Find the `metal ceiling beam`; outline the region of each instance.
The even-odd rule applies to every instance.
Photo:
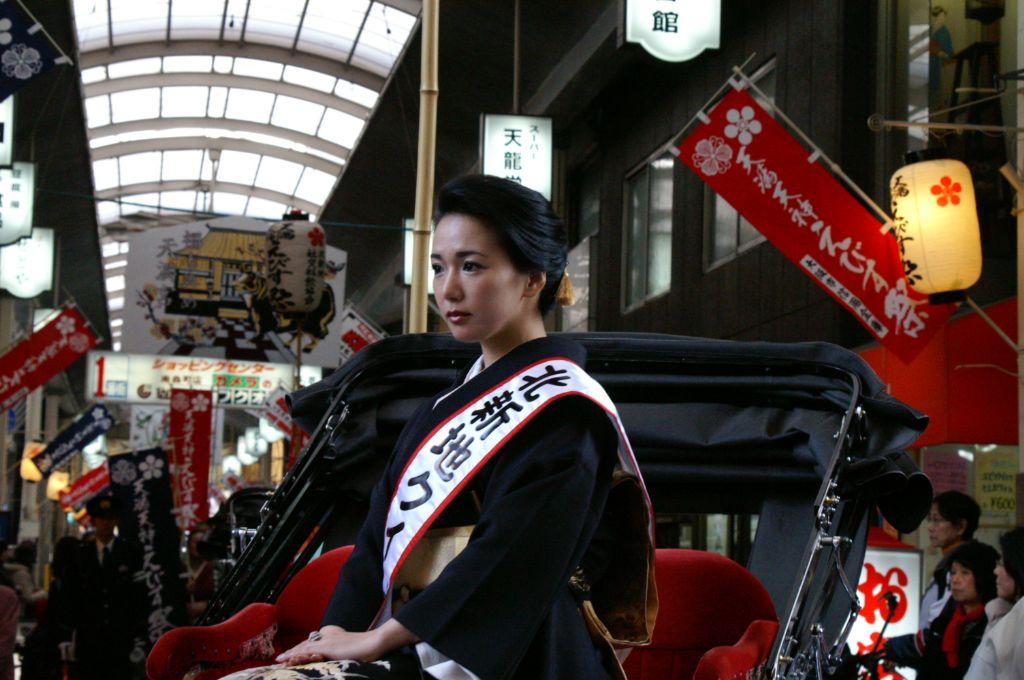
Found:
[[[158,73],[105,80],[83,86],[83,96],[87,98],[95,96],[140,89],[158,87],[193,86],[236,88],[241,88],[288,96],[312,102],[327,107],[337,109],[362,120],[367,120],[371,112],[367,107],[337,96],[295,84],[255,77],[216,73]]]
[[[162,181],[125,185],[96,192],[97,199],[115,199],[131,195],[157,193],[167,191],[210,191],[212,182],[203,180],[182,180],[178,181]],[[309,213],[319,214],[321,206],[303,199],[279,192],[259,187],[217,181],[213,191],[217,193],[230,193],[256,197],[294,207]]]
[[[109,49],[99,49],[83,52],[79,58],[81,69],[85,69],[123,61],[156,57],[185,56],[222,56],[258,59],[296,66],[338,77],[378,92],[383,89],[386,78],[357,66],[343,63],[330,58],[299,50],[293,52],[290,48],[248,42],[242,47],[235,41],[225,42],[214,40],[172,40],[169,44],[163,41],[157,41],[124,45]]]
[[[159,132],[179,128],[208,128],[233,132],[246,132],[273,136],[310,147],[339,158],[346,159],[351,151],[347,148],[316,137],[278,126],[233,119],[198,117],[170,117],[166,118],[154,118],[123,122],[89,129],[88,133],[91,141],[103,137],[127,133],[149,131]]]
[[[422,4],[420,0],[375,0],[377,3],[398,9],[414,16],[419,16]]]
[[[319,170],[335,176],[340,173],[342,166],[313,155],[291,150],[268,144],[259,143],[246,139],[198,137],[163,137],[112,144],[91,150],[92,161],[107,159],[130,154],[154,151],[219,149],[259,154],[293,162]]]

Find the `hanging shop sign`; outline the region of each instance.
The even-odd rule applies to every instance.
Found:
[[[345,299],[345,272],[347,260],[346,251],[323,245],[323,262],[302,272],[298,295],[306,303],[305,286],[318,287],[308,278],[316,271],[324,271],[321,291],[311,308],[281,307],[274,278],[283,272],[268,268],[267,254],[269,243],[266,224],[254,219],[232,217],[151,229],[128,236],[129,249],[123,305],[122,348],[128,352],[185,356],[215,356],[238,360],[295,364],[294,351],[301,335],[302,363],[335,368],[341,339],[341,321],[338,311]],[[304,236],[320,242],[315,230],[309,230]]]
[[[209,518],[209,476],[213,404],[211,391],[199,390],[173,389],[171,393],[170,424],[171,461],[174,489],[175,511],[179,529],[186,530]]]
[[[923,471],[932,483],[934,495],[952,490],[966,494],[970,494],[969,481],[969,461],[955,451],[943,450],[929,447],[923,450]]]
[[[920,551],[909,549],[893,549],[868,546],[857,591],[858,600],[861,607],[848,639],[848,643],[854,654],[861,655],[884,648],[885,641],[899,635],[912,634],[918,632],[920,598],[922,593],[922,556]],[[891,675],[891,671],[884,671],[879,677],[915,678],[914,671],[900,667],[898,675]],[[884,638],[878,640],[884,626]]]
[[[54,233],[53,229],[31,228],[31,235],[7,246],[0,247],[0,287],[19,298],[32,298],[47,290],[52,289],[53,277]]]
[[[131,405],[130,410],[129,443],[131,450],[139,450],[163,446],[168,436],[169,422],[169,407],[157,405]]]
[[[680,62],[694,58],[706,49],[718,49],[720,42],[721,18],[721,0],[625,0],[625,38],[627,42],[638,43],[650,54],[663,61]]]
[[[47,476],[67,463],[73,455],[79,452],[87,445],[101,435],[106,433],[114,424],[114,420],[105,406],[97,404],[90,407],[56,436],[40,454],[31,459],[43,475]]]
[[[161,448],[153,448],[107,458],[113,495],[120,500],[122,507],[130,509],[123,517],[119,525],[119,536],[141,547],[143,556],[141,581],[144,585],[147,605],[146,632],[133,654],[143,659],[159,637],[171,629],[185,623],[185,588],[180,576],[181,568],[179,558],[179,535],[172,512],[172,493],[166,456]]]
[[[14,97],[9,97],[0,102],[0,166],[9,166],[12,162],[12,157],[14,130]]]
[[[339,365],[345,363],[357,352],[369,345],[387,336],[381,328],[358,312],[351,304],[347,304],[342,311],[342,341]]]
[[[98,342],[96,337],[74,305],[70,305],[44,327],[21,341],[0,357],[0,410],[8,409],[23,399],[33,390],[43,385],[89,351]]]
[[[170,404],[172,389],[213,390],[215,406],[248,408],[262,406],[268,395],[280,386],[291,386],[294,381],[294,365],[193,357],[132,354],[120,352],[97,351],[89,353],[87,368],[86,397],[95,401],[116,401],[140,404]],[[318,366],[303,365],[300,372],[301,386],[311,385],[322,378],[322,369]]]
[[[482,116],[481,133],[481,164],[484,174],[506,178],[519,183],[542,194],[547,199],[551,199],[553,148],[552,118],[526,116],[486,114]]]
[[[292,436],[292,431],[293,423],[286,399],[289,390],[279,387],[268,396],[263,408],[259,415],[286,436]]]
[[[34,201],[34,171],[35,167],[33,163],[16,162],[12,167],[0,168],[0,245],[8,245],[28,236],[32,233]]]
[[[710,111],[699,114],[702,121],[674,152],[783,253],[852,314],[881,342],[905,362],[910,362],[951,315],[954,305],[934,305],[907,284],[896,238],[882,231],[882,223],[864,208],[818,161],[819,152],[809,152],[744,89],[734,89]]]
[[[1013,527],[1016,523],[1016,504],[1017,452],[1015,447],[995,447],[992,451],[975,451],[974,497],[982,511],[982,524]]]
[[[88,472],[73,483],[65,490],[61,492],[59,499],[62,505],[68,510],[77,511],[84,507],[87,502],[95,496],[107,493],[110,489],[110,479],[108,467],[105,463]]]

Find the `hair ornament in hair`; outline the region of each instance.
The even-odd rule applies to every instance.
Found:
[[[567,271],[563,273],[556,295],[555,300],[557,304],[563,307],[571,306],[576,303],[576,298],[574,288],[569,274]]]

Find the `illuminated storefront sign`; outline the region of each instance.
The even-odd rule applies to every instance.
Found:
[[[147,355],[100,351],[89,352],[87,368],[87,397],[96,401],[116,401],[146,404],[169,404],[172,389],[213,390],[215,405],[243,408],[263,405],[268,395],[281,386],[290,390],[293,382],[293,366],[285,364],[180,356]],[[322,378],[322,368],[315,366],[302,366],[301,371],[301,384],[306,387]]]
[[[483,173],[512,180],[537,191],[547,198],[551,198],[553,136],[551,119],[542,117],[484,114],[482,122],[481,147]]]
[[[31,230],[31,236],[0,248],[0,288],[5,289],[13,295],[20,298],[31,298],[52,288],[54,240],[54,230],[37,228]]]
[[[32,224],[34,200],[34,164],[18,162],[9,168],[0,168],[0,245],[10,244],[29,235],[32,231]]]
[[[720,0],[627,0],[625,4],[625,41],[639,44],[650,54],[663,61],[678,62],[692,59],[708,48],[717,49],[720,43],[721,9]]]
[[[12,156],[14,129],[14,97],[10,96],[0,102],[0,166],[7,166],[11,164]]]

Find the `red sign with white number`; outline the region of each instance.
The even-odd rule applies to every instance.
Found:
[[[85,474],[77,480],[66,490],[60,492],[60,502],[65,508],[78,509],[83,506],[93,497],[108,489],[111,483],[108,466],[103,464]]]
[[[169,437],[172,449],[171,454],[177,521],[180,529],[190,529],[196,524],[209,518],[209,472],[211,448],[212,414],[212,391],[172,389],[170,399],[171,405],[170,414]]]
[[[0,357],[0,410],[6,409],[26,398],[29,393],[42,386],[51,378],[57,375],[90,350],[97,343],[97,338],[76,308],[72,305],[65,308],[51,321],[41,329],[16,344]]]
[[[911,361],[951,315],[954,305],[929,305],[927,298],[911,289],[906,281],[896,239],[882,232],[882,223],[859,202],[745,90],[734,90],[721,100],[703,123],[678,146],[678,154],[699,176],[763,234],[769,241],[855,316],[883,344],[905,361]]]

